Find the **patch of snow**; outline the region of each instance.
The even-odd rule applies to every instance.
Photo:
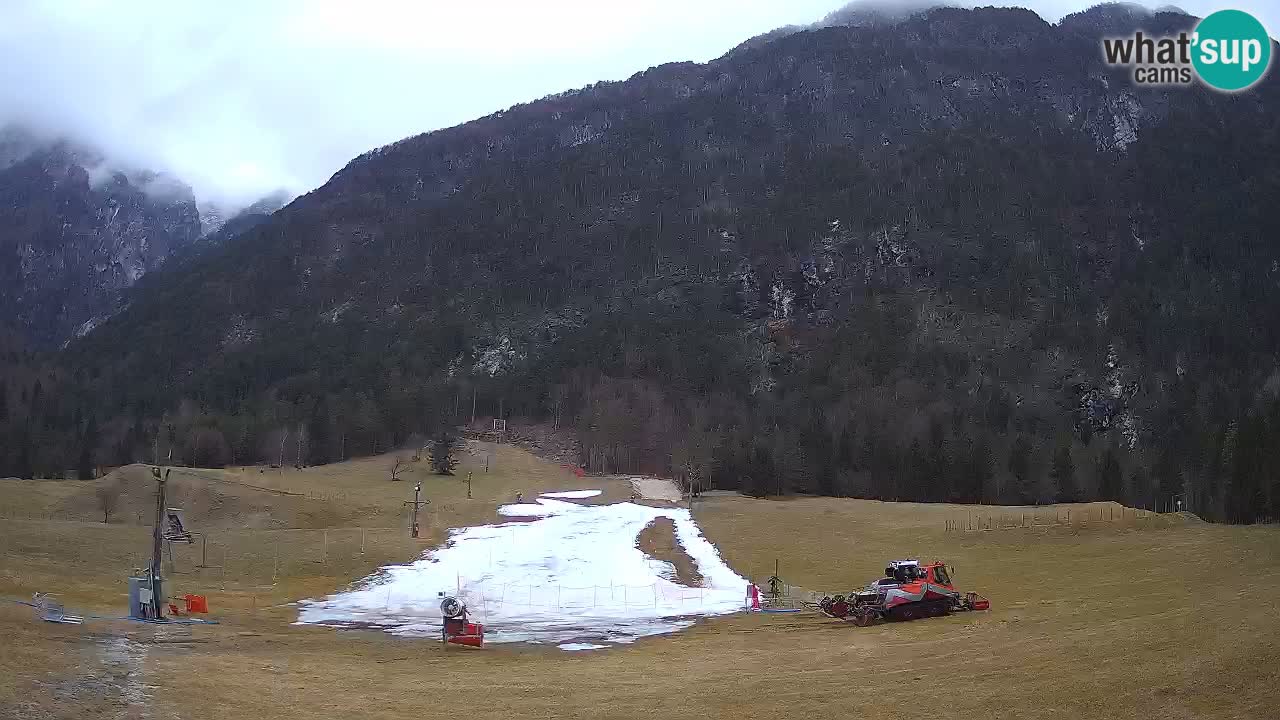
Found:
[[[772,316],[774,320],[784,321],[790,318],[792,314],[792,308],[795,297],[795,293],[780,281],[776,281],[772,286],[770,295],[772,306]]]
[[[300,602],[298,623],[345,627],[376,627],[401,636],[438,637],[442,620],[439,605],[441,593],[457,596],[468,605],[473,620],[485,624],[487,640],[494,643],[629,643],[640,637],[673,632],[692,625],[696,618],[741,611],[747,581],[726,565],[715,546],[704,537],[687,509],[649,507],[631,503],[592,506],[541,498],[537,504],[499,507],[503,515],[526,515],[535,507],[543,516],[533,521],[452,529],[446,546],[428,552],[412,564],[386,567],[347,590],[325,598]],[[703,578],[703,587],[685,587],[662,575],[663,566],[638,548],[638,534],[658,516],[672,519],[677,538]]]
[[[479,373],[483,372],[490,377],[495,377],[504,371],[513,367],[516,362],[523,359],[523,354],[517,350],[508,336],[502,336],[497,343],[484,351],[473,367],[473,371]]]
[[[1133,96],[1124,92],[1117,101],[1112,104],[1114,131],[1114,143],[1116,148],[1122,151],[1126,149],[1128,145],[1136,141],[1141,107]]]
[[[580,490],[542,493],[539,497],[552,498],[577,499],[588,498],[598,496],[602,494],[602,490],[594,489],[596,490]]]
[[[558,647],[559,649],[567,651],[587,651],[607,648],[609,646],[587,643],[561,643]]]
[[[1122,396],[1124,389],[1122,381],[1122,369],[1120,365],[1118,353],[1114,344],[1109,344],[1105,365],[1108,370],[1106,381],[1109,395],[1113,398],[1119,398]]]
[[[1139,434],[1137,424],[1137,419],[1131,411],[1126,411],[1118,420],[1117,425],[1122,438],[1122,443],[1125,448],[1132,451],[1137,447]]]
[[[322,319],[330,324],[335,324],[341,319],[344,314],[354,306],[354,300],[347,300],[327,310],[322,313]]]
[[[554,508],[545,504],[541,504],[540,498],[537,503],[526,503],[505,505],[498,508],[498,514],[509,517],[540,517],[549,516],[555,512]]]
[[[1128,92],[1122,92],[1104,97],[1098,112],[1091,115],[1085,123],[1093,137],[1099,150],[1113,149],[1122,152],[1137,139],[1143,116],[1142,107],[1135,96]]]
[[[74,337],[79,338],[83,337],[93,330],[98,326],[102,319],[101,317],[95,317],[87,320],[79,326],[77,328],[74,332]]]

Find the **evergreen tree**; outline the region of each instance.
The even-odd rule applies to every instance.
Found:
[[[457,443],[456,438],[447,432],[441,432],[434,441],[430,453],[430,463],[435,473],[443,475],[452,475],[457,462],[453,456]]]
[[[993,460],[992,451],[988,440],[984,437],[972,445],[966,476],[966,484],[964,502],[976,503],[982,501],[985,490],[992,477],[993,469]]]
[[[99,432],[96,417],[91,416],[86,429],[81,439],[81,448],[77,468],[77,477],[82,480],[89,480],[94,478],[94,455],[98,441]]]
[[[1098,462],[1097,473],[1098,497],[1103,500],[1120,500],[1123,476],[1116,449],[1114,444],[1108,447]]]
[[[8,410],[7,387],[3,380],[0,380],[0,423],[6,422],[8,419]]]
[[[949,464],[947,443],[943,442],[930,445],[927,462],[931,488],[930,500],[942,502],[949,501],[954,491],[954,482]]]
[[[310,465],[323,465],[331,462],[330,421],[327,401],[322,397],[317,402],[308,424],[309,450],[309,457],[308,461]]]
[[[1029,441],[1023,436],[1019,434],[1011,449],[1008,464],[1008,468],[1013,477],[1013,484],[1008,495],[1015,504],[1033,504],[1036,500],[1036,494],[1032,479],[1031,458],[1032,449]]]
[[[18,455],[15,466],[16,474],[19,479],[34,479],[34,471],[32,457],[31,438],[29,430],[25,429],[20,432],[18,444]]]
[[[1080,498],[1075,476],[1075,468],[1069,444],[1062,444],[1057,447],[1054,453],[1050,472],[1050,476],[1056,486],[1059,498],[1065,502],[1078,502]]]
[[[762,444],[758,444],[752,449],[748,466],[748,474],[744,481],[744,491],[749,495],[755,497],[767,497],[773,482],[772,477],[776,472],[774,466],[772,453],[769,448]]]
[[[1131,475],[1126,495],[1126,504],[1133,505],[1145,505],[1149,504],[1151,489],[1146,471],[1141,467],[1137,467]]]
[[[851,423],[845,425],[840,434],[837,446],[837,465],[843,467],[850,467],[855,465],[857,458],[857,452],[855,442],[855,431]]]
[[[905,499],[920,501],[926,501],[932,498],[933,490],[929,470],[928,459],[918,438],[914,438],[909,448],[908,466],[910,470],[910,481],[905,493]]]
[[[1170,498],[1182,493],[1182,478],[1180,473],[1178,460],[1172,447],[1166,446],[1160,450],[1153,473],[1156,481],[1156,497],[1152,499],[1151,507],[1168,502]]]

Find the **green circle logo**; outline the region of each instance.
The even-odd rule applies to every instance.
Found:
[[[1271,56],[1271,40],[1262,23],[1248,13],[1237,10],[1222,10],[1211,14],[1198,24],[1193,39],[1192,62],[1199,77],[1209,86],[1222,91],[1232,92],[1246,89],[1260,80],[1268,68]]]

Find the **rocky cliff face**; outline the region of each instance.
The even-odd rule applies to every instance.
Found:
[[[102,169],[99,157],[60,141],[50,145],[28,145],[23,152],[12,152],[7,167],[0,163],[0,277],[4,278],[0,307],[17,318],[18,324],[36,346],[52,346],[89,329],[100,319],[114,312],[120,291],[134,284],[141,276],[161,266],[173,252],[194,242],[200,233],[200,221],[191,189],[170,176],[144,172],[130,175]]]
[[[98,152],[65,140],[49,141],[17,126],[0,127],[0,280],[0,310],[33,347],[53,347],[87,332],[119,309],[123,291],[167,262],[186,260],[259,222],[284,204],[285,195],[273,195],[239,211],[211,205],[198,206],[190,187],[171,175],[146,171],[115,171]]]

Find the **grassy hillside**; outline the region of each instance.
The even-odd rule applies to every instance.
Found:
[[[77,628],[33,622],[28,607],[0,604],[0,628],[11,641],[0,658],[0,709],[20,717],[115,716],[191,717],[226,711],[263,718],[356,716],[382,718],[456,716],[461,705],[424,699],[424,688],[450,688],[471,716],[643,717],[812,716],[838,709],[854,717],[879,712],[907,694],[936,717],[1272,717],[1280,652],[1275,598],[1280,590],[1280,533],[1269,527],[1222,527],[1172,515],[1149,521],[967,533],[945,532],[945,519],[1002,509],[810,498],[768,502],[732,496],[704,499],[695,514],[735,570],[763,580],[777,558],[788,583],[840,591],[877,576],[885,560],[909,555],[945,559],[956,567],[959,586],[984,592],[993,602],[993,611],[862,629],[813,616],[733,616],[700,623],[689,631],[599,653],[573,655],[539,647],[495,647],[470,653],[377,633],[294,627],[290,601],[331,591],[385,563],[406,560],[440,538],[443,526],[491,520],[495,506],[521,492],[604,486],[607,500],[622,499],[627,489],[620,479],[580,478],[510,447],[500,447],[488,476],[478,455],[463,462],[461,480],[422,476],[432,499],[429,541],[411,543],[395,519],[411,483],[387,480],[387,456],[311,470],[192,472],[181,480],[223,495],[223,503],[192,514],[192,520],[226,541],[231,572],[194,569],[191,551],[181,552],[173,588],[206,592],[221,624],[158,643],[152,627],[98,620]],[[9,599],[54,589],[74,608],[118,612],[123,608],[123,575],[147,541],[146,527],[92,522],[0,519],[0,595]],[[20,504],[86,513],[79,483],[0,483],[0,508]],[[345,499],[310,500],[249,489],[243,484]],[[298,510],[308,502],[335,509],[327,514]],[[365,527],[366,553],[358,553],[359,525]],[[474,473],[471,500],[465,498],[467,470]],[[328,527],[327,556],[319,547]],[[238,525],[254,517],[259,529]]]

